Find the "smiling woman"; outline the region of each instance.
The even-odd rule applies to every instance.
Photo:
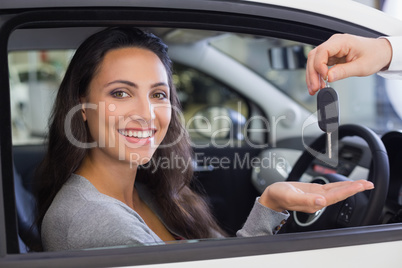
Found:
[[[169,157],[172,149],[182,158],[190,158],[190,147],[186,138],[178,139],[183,131],[176,110],[169,107],[178,105],[177,96],[171,80],[171,69],[166,47],[157,37],[132,28],[107,29],[91,37],[80,46],[72,60],[58,93],[49,131],[49,142],[48,151],[37,175],[38,222],[45,250],[56,250],[142,243],[158,243],[162,240],[173,240],[178,235],[174,230],[182,230],[180,237],[195,238],[211,236],[211,231],[219,233],[220,229],[213,220],[205,203],[189,189],[192,171],[188,166],[186,170],[173,169],[152,171],[146,170],[137,170],[138,164],[143,164],[152,157]],[[83,108],[71,118],[71,129],[65,130],[66,114],[78,104]],[[94,146],[90,149],[75,146],[64,133],[70,133],[83,144],[91,142]],[[161,143],[174,144],[169,150],[156,147]],[[141,182],[153,198],[146,198],[147,194],[139,190]],[[159,217],[148,207],[161,206]],[[138,154],[137,163],[129,163],[133,153]],[[105,107],[101,113],[97,107]],[[130,226],[130,230],[125,230],[123,226]],[[93,225],[101,221],[103,225]],[[147,205],[143,200],[148,199]],[[170,227],[169,232],[165,225]]]

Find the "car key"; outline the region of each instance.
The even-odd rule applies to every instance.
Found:
[[[321,89],[318,93],[317,100],[318,124],[321,130],[327,134],[327,152],[330,159],[332,158],[332,139],[331,134],[338,129],[339,125],[339,110],[338,97],[337,93],[333,88],[329,86],[327,81],[325,79],[326,87]]]

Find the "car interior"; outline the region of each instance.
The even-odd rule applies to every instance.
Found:
[[[205,196],[222,228],[232,237],[245,221],[256,197],[269,185],[278,181],[299,181],[323,183],[341,180],[368,179],[376,183],[376,190],[346,200],[326,211],[327,216],[317,219],[308,214],[292,212],[292,217],[279,236],[293,233],[361,226],[397,223],[402,222],[402,150],[402,132],[398,130],[402,125],[401,117],[384,94],[384,81],[378,76],[350,80],[333,85],[339,91],[341,108],[341,126],[339,132],[338,157],[336,165],[312,155],[308,148],[320,155],[325,155],[325,137],[317,127],[315,98],[308,96],[304,78],[306,56],[309,50],[335,33],[335,29],[291,22],[284,20],[224,14],[210,14],[207,23],[202,12],[169,12],[141,9],[126,10],[101,8],[97,10],[34,11],[18,16],[0,30],[0,34],[10,36],[0,46],[0,53],[7,53],[8,63],[1,62],[0,76],[7,72],[9,80],[0,82],[7,99],[2,101],[0,111],[5,115],[0,120],[1,126],[8,126],[6,131],[1,132],[1,154],[13,157],[9,159],[1,158],[1,167],[8,166],[13,168],[2,169],[4,200],[7,236],[7,252],[11,254],[28,253],[25,242],[40,239],[38,231],[32,228],[35,212],[32,191],[32,183],[36,168],[43,158],[46,148],[46,128],[54,97],[69,60],[77,47],[86,37],[106,27],[120,25],[130,25],[148,30],[160,37],[169,45],[169,52],[174,64],[174,77],[183,109],[183,122],[189,132],[194,150],[193,167],[195,171],[194,188]],[[229,125],[224,120],[213,122],[210,132],[202,131],[206,123],[196,117],[208,118],[211,114],[230,117]],[[357,93],[348,90],[361,84],[370,91],[355,103]],[[375,32],[352,25],[347,31],[375,37]]]

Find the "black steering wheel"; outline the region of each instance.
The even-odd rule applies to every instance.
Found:
[[[389,164],[386,150],[381,140],[374,132],[367,128],[362,126],[349,124],[350,125],[341,125],[338,130],[338,134],[339,140],[348,136],[357,136],[365,140],[368,145],[372,155],[372,160],[368,180],[373,182],[375,186],[374,190],[359,193],[343,201],[325,208],[312,214],[298,212],[292,211],[287,224],[283,228],[282,232],[294,232],[318,230],[346,227],[369,225],[378,223],[384,205],[388,190],[389,178]],[[294,166],[286,181],[299,181],[302,175],[307,169],[315,158],[312,154],[305,150]],[[314,178],[311,182],[323,184],[351,179],[339,174],[326,174]],[[326,143],[327,135],[323,134],[310,145],[310,148],[318,152],[324,150]]]

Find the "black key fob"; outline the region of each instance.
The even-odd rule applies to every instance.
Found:
[[[333,132],[337,130],[339,126],[339,108],[338,97],[337,93],[332,87],[326,87],[319,90],[317,97],[317,108],[318,124],[321,130],[327,133]]]

